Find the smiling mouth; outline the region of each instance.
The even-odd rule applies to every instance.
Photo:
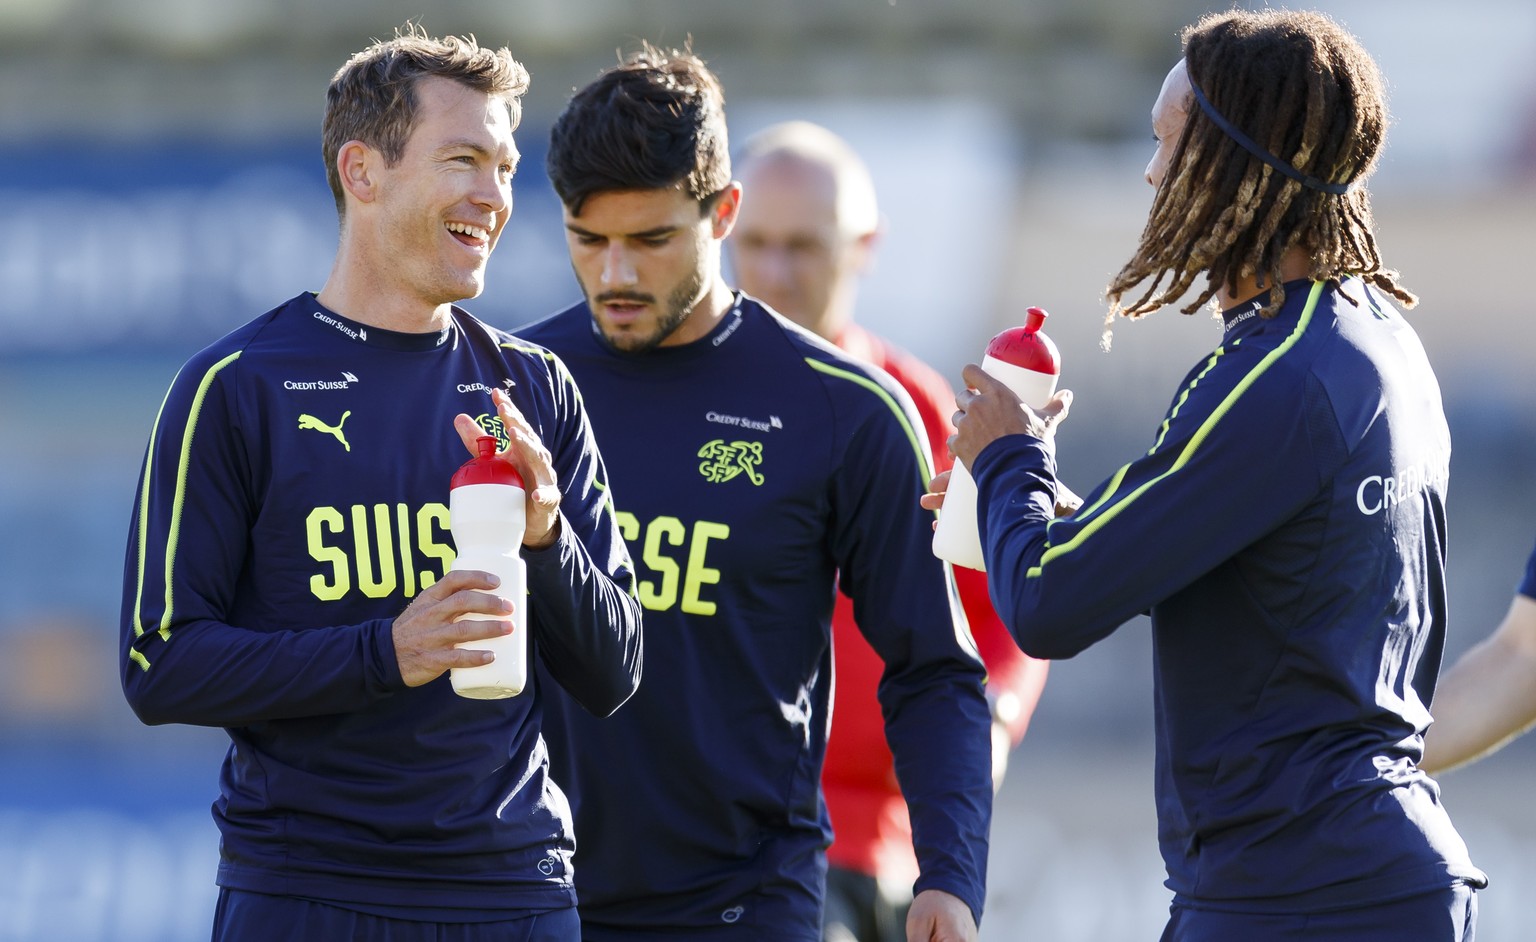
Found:
[[[473,247],[480,247],[488,244],[490,233],[488,229],[464,223],[450,222],[445,226],[455,238],[463,244]]]

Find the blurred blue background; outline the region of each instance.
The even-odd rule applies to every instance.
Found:
[[[694,45],[723,78],[734,139],[780,117],[817,119],[853,140],[872,165],[889,231],[861,297],[861,320],[932,361],[951,378],[1028,305],[1046,306],[1076,403],[1060,438],[1062,476],[1082,492],[1145,447],[1181,375],[1219,336],[1212,318],[1167,312],[1116,328],[1113,352],[1102,352],[1103,286],[1132,250],[1152,194],[1141,173],[1152,147],[1147,115],[1183,25],[1221,4],[1116,0],[786,0],[771,4],[690,0],[439,0],[430,10],[398,1],[0,0],[0,652],[0,942],[175,942],[208,938],[217,838],[208,813],[225,740],[218,730],[141,727],[121,700],[116,615],[130,501],[146,438],[165,388],[187,354],[325,277],[335,242],[335,217],[318,152],[324,84],[350,53],[419,14],[426,29],[507,45],[531,68],[512,221],[492,262],[488,291],[468,308],[510,328],[575,300],[554,197],[541,171],[548,126],[568,95],[640,39]],[[1536,251],[1536,8],[1526,0],[1351,0],[1318,3],[1357,33],[1388,76],[1395,122],[1373,191],[1383,257],[1423,299],[1411,315],[1439,371],[1454,438],[1451,515],[1452,658],[1499,621],[1536,534],[1536,327],[1525,279]],[[985,941],[1117,942],[1156,938],[1167,910],[1151,805],[1150,651],[1143,622],[1132,622],[1105,643],[1054,667],[1044,699],[999,796]],[[1443,780],[1444,799],[1494,885],[1482,895],[1484,940],[1527,938],[1536,914],[1536,817],[1525,797],[1536,758],[1536,736]]]

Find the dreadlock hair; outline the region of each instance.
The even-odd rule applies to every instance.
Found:
[[[689,48],[664,50],[645,42],[639,50],[604,72],[574,95],[553,124],[546,166],[552,184],[565,207],[578,216],[589,196],[610,191],[660,189],[678,186],[706,212],[732,179],[724,110],[724,96],[717,78]]]
[[[1186,122],[1152,206],[1135,255],[1112,280],[1106,292],[1110,307],[1105,329],[1117,314],[1135,319],[1179,300],[1202,272],[1207,279],[1197,298],[1181,311],[1191,315],[1224,287],[1235,292],[1238,280],[1248,275],[1273,288],[1260,316],[1273,317],[1285,300],[1279,265],[1287,250],[1300,246],[1310,260],[1308,278],[1335,283],[1344,275],[1358,275],[1412,308],[1418,299],[1397,285],[1397,272],[1383,269],[1373,232],[1374,225],[1364,181],[1378,163],[1388,119],[1383,82],[1376,64],[1353,36],[1323,13],[1235,10],[1207,15],[1183,32],[1184,58],[1192,84],[1203,91],[1212,108],[1264,150],[1318,184],[1349,184],[1342,194],[1306,186],[1250,153],[1191,100]],[[1143,295],[1128,306],[1120,302],[1128,290],[1151,279]]]

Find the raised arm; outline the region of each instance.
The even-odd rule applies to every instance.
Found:
[[[493,397],[510,440],[509,455],[534,487],[529,490],[529,533],[523,546],[532,602],[529,622],[543,662],[560,685],[592,714],[605,717],[625,702],[639,686],[642,670],[642,611],[635,593],[633,565],[619,530],[608,488],[606,471],[573,378],[559,359],[542,348],[513,343],[510,348],[544,358],[548,368],[551,417],[539,433],[499,390]],[[473,433],[473,422],[460,429],[467,443]]]

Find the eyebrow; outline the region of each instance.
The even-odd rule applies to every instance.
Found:
[[[651,238],[674,233],[678,231],[680,227],[676,226],[661,226],[638,232],[623,233],[621,237],[628,238]],[[573,222],[568,222],[565,227],[571,232],[578,235],[604,238],[608,237],[584,228]]]
[[[487,158],[493,156],[491,151],[481,143],[468,139],[461,139],[446,142],[437,149],[438,154],[461,149],[467,149]],[[509,152],[510,160],[515,168],[520,162],[521,154],[514,146]]]

